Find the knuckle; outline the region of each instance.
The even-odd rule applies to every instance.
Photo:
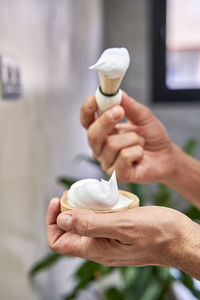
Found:
[[[139,139],[138,133],[137,135],[135,132],[132,132],[130,133],[132,141],[135,143],[137,143]]]
[[[51,251],[55,253],[59,253],[59,249],[60,250],[57,246],[56,243],[49,243],[49,247]]]
[[[144,151],[143,147],[139,145],[136,147],[136,151],[138,155],[138,156],[142,156]]]
[[[152,115],[151,111],[148,107],[144,106],[142,110],[142,117],[145,119],[149,119]]]
[[[145,144],[145,139],[143,137],[139,136],[138,137],[138,144],[142,146],[142,148]]]
[[[73,247],[74,246],[69,244],[69,242],[66,246],[65,244],[64,251],[65,255],[72,256],[76,256],[77,254],[77,250]]]
[[[90,113],[94,111],[95,109],[96,111],[96,101],[94,96],[89,96],[89,98],[88,96],[82,104],[81,107],[81,111],[83,111],[85,113]]]
[[[90,232],[94,229],[94,219],[92,215],[91,216],[87,216],[87,218],[83,217],[81,218],[80,216],[82,215],[78,214],[76,215],[74,215],[72,226],[79,235],[84,236],[88,236]]]
[[[131,138],[134,144],[140,144],[142,139],[136,132],[131,132]]]
[[[132,242],[132,234],[133,226],[131,222],[132,220],[126,217],[127,218],[122,219],[121,222],[118,227],[119,237],[120,235],[120,241],[122,241],[122,243],[126,243],[127,244]]]
[[[87,131],[87,137],[90,145],[92,145],[96,143],[97,141],[97,136],[94,134],[93,133],[90,129]]]
[[[121,150],[120,153],[121,157],[125,160],[127,160],[129,157],[129,150],[125,148]]]
[[[107,110],[102,116],[102,121],[105,123],[103,124],[108,124],[112,122],[110,115],[110,110]]]
[[[53,244],[49,242],[48,244],[49,248],[52,252],[55,252],[55,248]]]
[[[55,244],[52,237],[47,234],[48,239],[48,243],[49,249],[53,252],[55,252]]]
[[[63,255],[72,256],[79,256],[79,248],[77,248],[77,245],[73,243],[70,243],[68,239],[67,241],[64,242],[66,243],[63,243],[62,247],[60,246],[56,243],[51,247],[50,246],[51,251],[53,251],[55,253]]]
[[[107,137],[106,142],[107,145],[110,151],[115,151],[116,149],[117,148],[115,143],[113,137],[109,136],[111,137]]]

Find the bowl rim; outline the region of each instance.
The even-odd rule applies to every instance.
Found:
[[[119,193],[124,196],[129,197],[127,198],[132,199],[132,203],[125,207],[116,209],[108,210],[96,210],[85,208],[74,207],[69,204],[67,200],[67,196],[66,194],[62,196],[61,201],[60,199],[60,204],[61,212],[72,210],[88,210],[97,213],[112,213],[129,209],[140,206],[139,205],[139,198],[134,194],[127,191],[121,190],[119,190]]]

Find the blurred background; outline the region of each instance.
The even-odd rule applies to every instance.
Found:
[[[109,47],[127,47],[130,53],[131,63],[123,82],[122,88],[137,100],[149,106],[166,127],[172,139],[182,147],[189,139],[200,140],[200,24],[199,20],[200,6],[199,0],[178,0],[158,1],[163,5],[163,11],[157,10],[156,1],[144,0],[39,0],[0,0],[0,83],[1,87],[0,102],[0,277],[0,299],[5,300],[19,299],[24,300],[41,299],[58,300],[75,286],[74,278],[70,276],[82,261],[78,259],[62,259],[56,264],[30,281],[28,273],[34,263],[48,252],[45,230],[45,216],[47,205],[52,197],[61,195],[64,188],[58,184],[57,178],[63,175],[78,178],[101,176],[101,170],[74,159],[79,153],[90,155],[90,150],[87,144],[86,133],[79,123],[80,106],[84,99],[95,92],[98,82],[97,75],[87,69],[95,63],[102,51]],[[158,77],[164,78],[162,91],[159,91],[160,99],[156,99],[160,87],[153,82]],[[165,92],[170,93],[176,92],[177,101],[168,101]],[[164,54],[156,59],[152,49]],[[97,299],[88,295],[81,299]],[[198,150],[195,157],[200,158],[200,151]],[[163,22],[155,25],[157,18]],[[190,96],[185,100],[185,96],[189,91]],[[160,69],[160,75],[154,71]],[[155,37],[157,29],[159,38]]]

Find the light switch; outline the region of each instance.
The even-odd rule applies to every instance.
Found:
[[[21,76],[19,66],[17,62],[13,57],[7,56],[0,56],[0,76],[1,94],[3,99],[12,99],[19,98],[21,94]]]

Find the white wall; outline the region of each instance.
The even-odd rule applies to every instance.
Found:
[[[89,153],[85,133],[79,122],[79,109],[84,98],[96,88],[96,82],[93,75],[88,70],[88,66],[95,62],[101,43],[101,0],[75,0],[58,0],[20,0],[16,1],[8,0],[0,0],[0,54],[15,56],[19,63],[22,73],[23,95],[18,101],[6,101],[0,98],[0,236],[0,299],[19,299],[23,300],[40,299],[60,299],[58,293],[69,287],[57,287],[53,284],[54,276],[45,277],[35,286],[30,283],[27,277],[27,272],[35,261],[43,256],[47,249],[45,230],[45,214],[47,205],[52,196],[61,195],[62,189],[56,182],[57,177],[64,174],[83,177],[87,175],[86,170],[73,161],[74,156],[81,152]],[[66,286],[65,277],[63,282]]]

